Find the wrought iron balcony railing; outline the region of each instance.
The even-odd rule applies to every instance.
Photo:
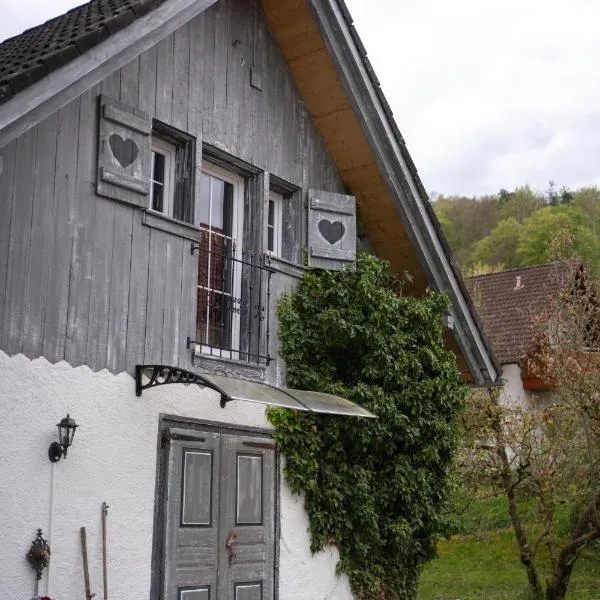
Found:
[[[268,365],[271,359],[269,355],[269,309],[271,290],[271,274],[270,257],[250,250],[239,250],[234,240],[219,230],[203,230],[200,242],[196,249],[198,253],[198,263],[196,344],[202,353],[217,357]]]

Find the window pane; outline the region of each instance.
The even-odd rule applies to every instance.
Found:
[[[164,185],[157,182],[152,182],[152,203],[151,208],[156,211],[160,212],[164,212]]]
[[[198,218],[201,225],[208,226],[209,224],[210,194],[210,189],[211,177],[202,172],[200,186],[200,197],[198,202],[197,211]]]
[[[272,226],[269,226],[268,228],[267,235],[268,233],[267,247],[268,251],[273,252],[274,250],[274,230]]]
[[[211,228],[215,229],[222,230],[223,226],[223,215],[224,193],[225,182],[215,177],[212,177],[211,185],[212,197],[212,202],[210,218],[210,222]]]
[[[269,200],[268,215],[268,226],[273,227],[274,225],[275,207],[275,203],[273,200]]]
[[[162,154],[155,151],[153,153],[154,157],[153,174],[153,178],[155,182],[165,183],[165,156]]]

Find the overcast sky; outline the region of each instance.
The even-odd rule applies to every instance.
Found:
[[[560,186],[600,185],[600,34],[600,1],[594,0],[371,0],[346,0],[426,189],[440,193],[478,195],[526,184],[543,191],[551,178]],[[81,3],[73,0],[0,0],[3,4],[0,39],[4,39]]]

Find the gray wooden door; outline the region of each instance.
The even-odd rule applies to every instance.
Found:
[[[163,595],[164,600],[273,600],[275,481],[275,458],[273,445],[262,438],[211,432],[194,432],[195,440],[170,440],[169,447],[165,516],[165,561]]]

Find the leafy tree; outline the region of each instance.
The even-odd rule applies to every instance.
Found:
[[[496,224],[498,203],[494,197],[470,198],[455,196],[440,196],[433,206],[451,247],[460,265],[468,262],[472,247],[477,241],[488,235]]]
[[[535,211],[543,206],[545,202],[543,196],[538,195],[528,186],[516,187],[512,193],[502,189],[499,195],[499,201],[498,220],[504,220],[512,217],[520,224]]]
[[[513,217],[510,217],[499,222],[497,226],[492,230],[490,234],[475,244],[473,251],[470,258],[470,262],[475,263],[483,263],[489,265],[494,265],[503,264],[507,268],[518,266],[516,251],[519,242],[522,225]]]
[[[544,404],[523,407],[498,391],[473,394],[464,413],[465,443],[463,450],[463,474],[466,481],[473,482],[487,478],[504,492],[522,563],[532,592],[549,600],[563,600],[567,593],[573,568],[582,551],[600,538],[600,393],[600,353],[589,351],[590,344],[597,345],[600,341],[600,296],[596,283],[579,280],[548,311],[537,316],[538,349],[527,365],[531,372],[553,388],[553,397]],[[518,501],[532,497],[536,501],[536,523],[532,526],[525,523]],[[567,532],[560,531],[556,510],[565,504],[571,507],[573,516]],[[550,561],[551,570],[544,582],[542,570],[542,554]]]
[[[556,206],[547,206],[538,210],[524,221],[520,233],[516,254],[520,266],[530,266],[550,262],[556,258],[555,252],[556,240],[560,242],[562,258],[578,255],[584,258],[595,259],[599,248],[599,242],[590,229],[589,218],[580,210],[567,204]]]
[[[598,235],[600,233],[599,229],[600,225],[600,190],[596,186],[591,187],[585,187],[578,190],[573,193],[573,205],[587,215],[590,220],[590,226],[594,235]]]
[[[275,439],[287,462],[285,474],[293,492],[305,494],[305,507],[309,516],[313,553],[334,543],[340,551],[338,570],[348,574],[356,600],[408,600],[416,597],[416,583],[422,564],[434,556],[436,538],[447,533],[450,527],[443,510],[447,496],[447,480],[456,445],[456,415],[465,399],[454,355],[444,347],[443,317],[447,310],[447,297],[433,292],[420,299],[401,296],[401,285],[385,261],[360,253],[354,270],[334,271],[314,271],[305,275],[296,291],[280,304],[280,339],[288,370],[288,385],[342,395],[366,407],[377,415],[378,419],[360,419],[272,409],[267,414],[276,428]]]

